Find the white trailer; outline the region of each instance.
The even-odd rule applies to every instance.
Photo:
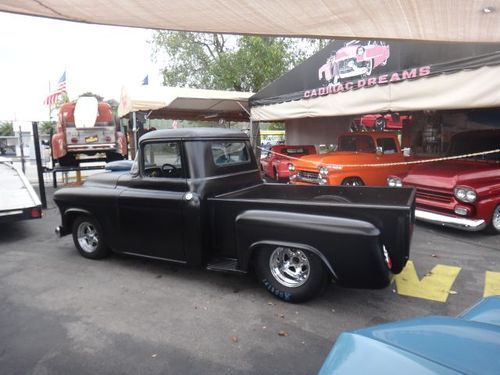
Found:
[[[29,219],[42,218],[42,212],[41,201],[26,177],[23,172],[13,165],[10,159],[0,158],[0,223]]]

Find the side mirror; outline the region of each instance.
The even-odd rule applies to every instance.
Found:
[[[407,147],[405,148],[403,148],[403,154],[406,158],[407,157],[411,156],[411,148]]]
[[[381,146],[377,146],[376,149],[376,154],[379,156],[383,155],[384,151],[383,153],[383,148]]]

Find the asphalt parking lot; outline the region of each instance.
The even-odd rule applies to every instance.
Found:
[[[228,275],[163,263],[115,255],[103,261],[92,261],[79,256],[69,236],[57,240],[52,230],[60,223],[58,214],[49,196],[49,205],[43,219],[0,225],[0,369],[3,374],[313,374],[317,372],[338,335],[343,331],[421,315],[456,315],[486,294],[500,294],[500,236],[489,236],[479,233],[468,233],[421,224],[416,225],[411,256],[413,266],[392,285],[384,290],[343,289],[332,284],[320,298],[305,304],[287,304],[274,298],[258,285],[252,276]]]

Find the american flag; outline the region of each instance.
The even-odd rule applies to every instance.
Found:
[[[50,105],[48,106],[55,104],[58,98],[61,94],[61,93],[66,92],[66,72],[64,72],[58,82],[56,89],[54,90],[45,98],[44,103],[46,105]]]

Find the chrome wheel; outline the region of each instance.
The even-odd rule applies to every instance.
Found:
[[[96,251],[98,247],[99,243],[99,239],[97,230],[93,224],[85,221],[80,223],[77,229],[77,240],[82,250],[87,253],[92,253]]]
[[[310,265],[308,257],[303,251],[296,249],[284,247],[277,247],[272,253],[269,259],[269,265],[272,276],[282,285],[287,287],[294,288],[302,286],[308,279],[310,274]]]
[[[500,205],[498,205],[495,209],[492,216],[492,225],[496,230],[500,232]]]

